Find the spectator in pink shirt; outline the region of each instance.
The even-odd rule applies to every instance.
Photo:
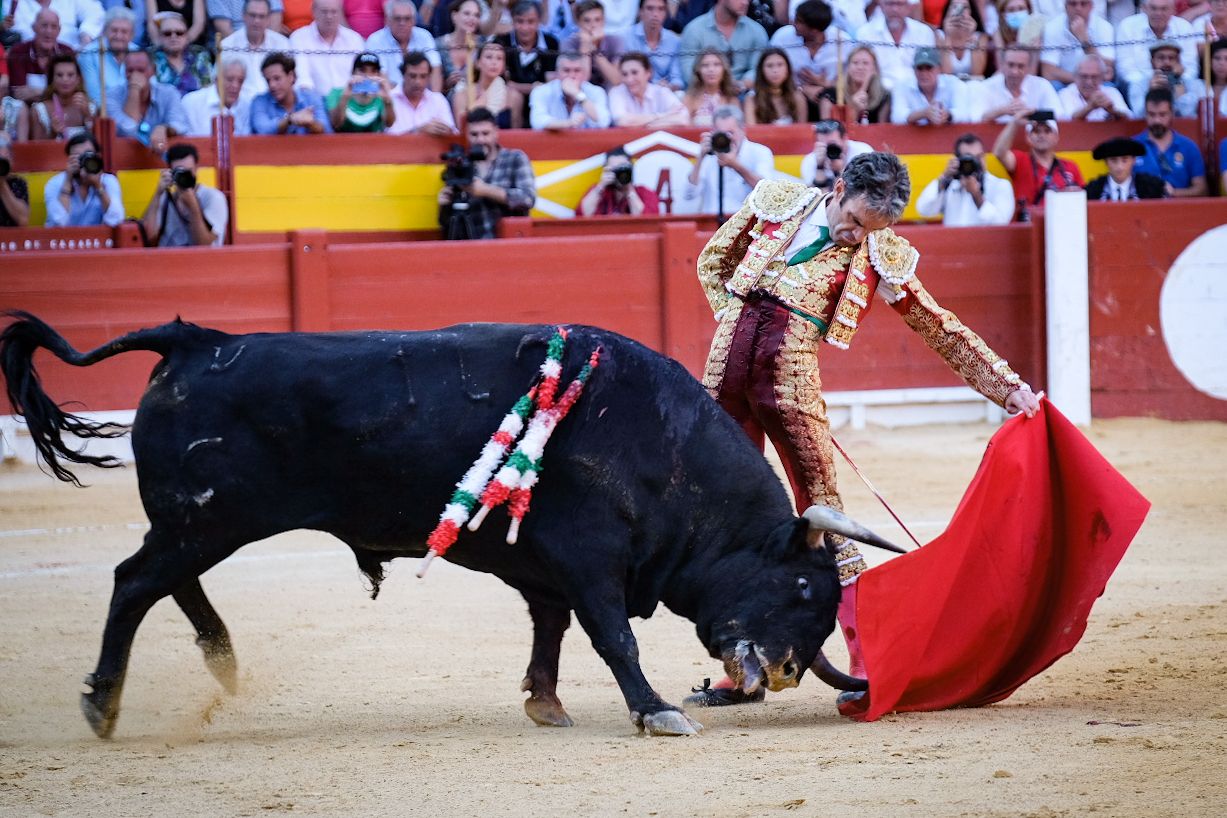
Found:
[[[619,68],[623,82],[609,91],[609,100],[612,122],[615,126],[628,127],[660,127],[689,124],[690,117],[680,99],[669,89],[653,82],[651,62],[645,53],[631,52],[620,57]]]
[[[405,56],[402,66],[402,86],[391,94],[395,119],[386,132],[392,134],[414,133],[435,136],[445,136],[457,133],[451,108],[445,96],[430,89],[431,75],[431,66],[426,55],[421,52],[409,52]]]
[[[345,20],[344,24],[359,34],[365,39],[383,26],[385,17],[382,0],[344,0],[343,9]]]

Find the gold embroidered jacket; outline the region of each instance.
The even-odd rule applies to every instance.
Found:
[[[831,246],[803,264],[787,267],[782,251],[812,212],[826,201],[816,189],[788,181],[764,180],[757,185],[739,212],[722,225],[701,253],[697,264],[700,282],[718,320],[740,311],[728,309],[733,298],[744,298],[757,290],[821,327],[824,342],[847,350],[880,285],[889,288],[886,299],[904,319],[973,389],[1001,406],[1012,391],[1026,386],[1007,364],[953,314],[936,303],[914,274],[920,255],[907,241],[888,228],[871,232],[859,247]]]

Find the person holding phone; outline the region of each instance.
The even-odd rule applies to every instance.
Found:
[[[1070,190],[1084,187],[1083,178],[1077,165],[1070,160],[1058,157],[1055,152],[1059,136],[1058,124],[1051,109],[1017,113],[998,136],[993,149],[994,154],[1010,174],[1013,183],[1018,221],[1029,221],[1032,213],[1043,209],[1046,190]],[[1013,149],[1017,126],[1025,121],[1029,151]]]
[[[344,87],[333,89],[325,99],[334,132],[382,132],[395,122],[395,111],[391,98],[392,84],[382,74],[382,67],[379,57],[372,53],[361,53],[354,60],[352,76]]]

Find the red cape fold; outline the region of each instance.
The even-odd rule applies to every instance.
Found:
[[[926,546],[861,574],[856,612],[871,690],[868,698],[842,711],[858,720],[871,721],[892,712],[980,706],[1000,701],[1073,649],[1085,631],[1090,610],[1144,520],[1150,504],[1046,399],[1036,417],[1010,419],[990,441],[984,458],[946,531]]]

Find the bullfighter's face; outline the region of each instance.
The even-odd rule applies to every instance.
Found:
[[[797,686],[804,671],[812,665],[822,645],[833,630],[840,591],[833,559],[825,549],[811,549],[806,540],[807,525],[799,520],[781,525],[761,551],[743,550],[717,563],[704,605],[696,619],[697,631],[712,657],[721,660],[730,679],[745,692],[751,693],[763,686],[774,691]]]

